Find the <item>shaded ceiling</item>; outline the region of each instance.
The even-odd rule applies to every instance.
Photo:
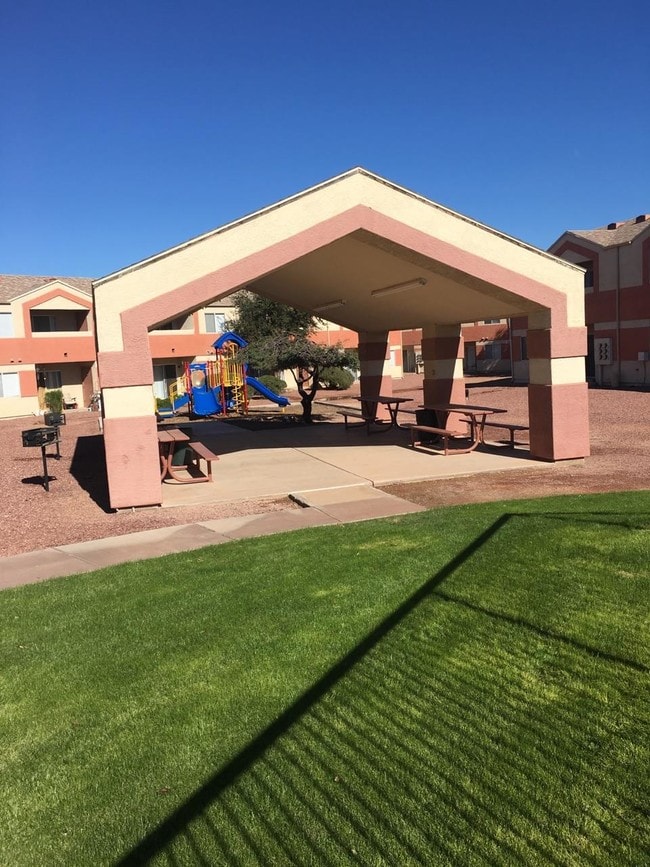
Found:
[[[446,324],[523,315],[541,308],[517,295],[366,231],[360,230],[299,258],[249,284],[246,288],[272,299],[311,311],[341,299],[345,304],[315,312],[323,318],[357,331],[401,330],[437,324]],[[373,290],[401,284],[424,277],[426,284],[378,297],[370,295]]]

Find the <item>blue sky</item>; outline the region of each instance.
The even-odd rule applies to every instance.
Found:
[[[178,0],[90,2],[86,0],[25,0],[6,5],[0,21],[0,85],[3,107],[0,140],[0,273],[102,276],[359,165],[460,212],[545,249],[565,228],[587,228],[650,211],[650,68],[648,0],[576,0],[572,2],[511,0],[456,3],[420,0],[330,0],[326,3],[258,0]]]

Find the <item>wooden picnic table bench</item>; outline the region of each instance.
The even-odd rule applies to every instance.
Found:
[[[449,440],[453,438],[459,438],[459,432],[441,428],[425,425],[414,424],[409,426],[411,434],[411,444],[414,449],[417,444],[427,446],[428,443],[423,442],[422,437],[418,437],[418,432],[439,436],[442,440],[444,455],[463,454],[469,453],[473,450],[473,446],[466,448],[449,448]]]
[[[343,415],[346,429],[353,426],[365,425],[369,435],[371,431],[371,425],[375,425],[377,431],[387,431],[394,428],[399,428],[397,417],[401,404],[411,400],[411,398],[403,398],[390,395],[364,395],[353,398],[360,402],[360,408],[340,407],[336,410],[338,414]],[[380,405],[386,407],[389,415],[389,420],[377,419],[377,412]],[[349,424],[347,417],[361,419],[361,423],[353,425]]]
[[[350,427],[355,427],[365,425],[369,436],[370,432],[370,424],[374,421],[374,417],[364,413],[361,409],[346,407],[341,407],[336,410],[336,413],[344,417],[344,425],[346,431]],[[348,421],[348,417],[360,419],[363,421],[359,424],[350,424]]]
[[[483,426],[486,427],[502,428],[508,430],[510,439],[510,447],[514,448],[517,443],[515,441],[515,433],[522,431],[529,431],[529,426],[527,425],[496,421],[485,421]]]
[[[180,484],[190,484],[212,481],[212,461],[219,460],[218,456],[200,442],[191,442],[188,434],[178,429],[173,428],[159,429],[157,433],[160,450],[161,472],[161,481],[171,480]],[[200,468],[200,458],[207,462],[207,474],[203,473]],[[182,470],[188,474],[181,476],[176,474]],[[198,475],[193,475],[189,468],[195,469]]]
[[[207,472],[206,479],[212,482],[212,461],[219,461],[219,456],[214,453],[206,446],[202,442],[189,442],[188,447],[191,451],[189,462],[196,467],[200,473],[200,459],[205,460],[207,467]]]

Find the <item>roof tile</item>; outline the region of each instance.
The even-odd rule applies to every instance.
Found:
[[[55,281],[60,281],[88,295],[92,294],[92,280],[88,278],[47,276],[0,275],[0,303],[7,303],[29,292]]]
[[[650,220],[638,222],[636,217],[616,224],[616,228],[609,229],[606,226],[588,230],[569,230],[569,233],[575,236],[583,238],[603,247],[607,247],[616,246],[629,243],[645,231],[650,228]]]

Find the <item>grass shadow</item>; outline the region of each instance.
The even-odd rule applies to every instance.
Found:
[[[599,697],[586,685],[581,705],[568,693],[549,715],[534,701],[526,680],[512,680],[502,662],[512,650],[508,645],[513,625],[558,648],[563,661],[575,650],[593,667],[602,662],[622,668],[621,679],[648,672],[648,668],[527,620],[487,608],[443,591],[440,586],[516,518],[531,518],[529,514],[503,514],[418,589],[117,863],[123,866],[145,864],[161,855],[170,863],[300,863],[371,863],[380,851],[388,863],[423,863],[423,853],[435,851],[443,862],[464,863],[480,852],[481,863],[567,863],[563,829],[581,809],[582,819],[599,828],[601,852],[614,857],[630,840],[621,824],[580,802],[583,789],[598,791],[608,776],[588,760],[603,736],[597,716]],[[453,636],[469,616],[476,632],[473,650],[485,658],[485,678],[470,681],[467,658],[454,668],[440,649],[440,628]],[[547,765],[557,764],[556,743],[564,737],[568,779],[577,781],[574,792],[561,803],[545,795]],[[443,603],[452,609],[452,619],[431,625],[425,616],[409,620],[423,603]],[[639,805],[632,801],[623,818],[636,834]],[[400,804],[386,802],[386,789],[405,793]],[[587,520],[582,514],[544,515],[563,521]],[[587,726],[586,742],[572,743],[583,722]],[[610,517],[607,513],[593,514],[595,524]],[[408,629],[408,641],[399,635],[399,625]],[[432,803],[442,807],[431,816]],[[623,529],[634,529],[613,518]]]
[[[642,673],[650,673],[650,669],[644,664],[632,659],[608,652],[583,642],[578,641],[572,637],[543,628],[522,617],[515,617],[473,603],[468,600],[435,589],[433,595],[446,602],[463,607],[492,619],[501,621],[527,630],[542,638],[567,644],[571,647],[599,659],[603,659],[616,664],[625,666]]]
[[[199,816],[236,780],[257,762],[277,739],[285,733],[388,634],[412,612],[423,600],[502,528],[510,517],[502,516],[442,569],[433,576],[376,627],[356,646],[303,694],[239,753],[118,863],[123,867],[145,863],[168,846],[170,842]]]

